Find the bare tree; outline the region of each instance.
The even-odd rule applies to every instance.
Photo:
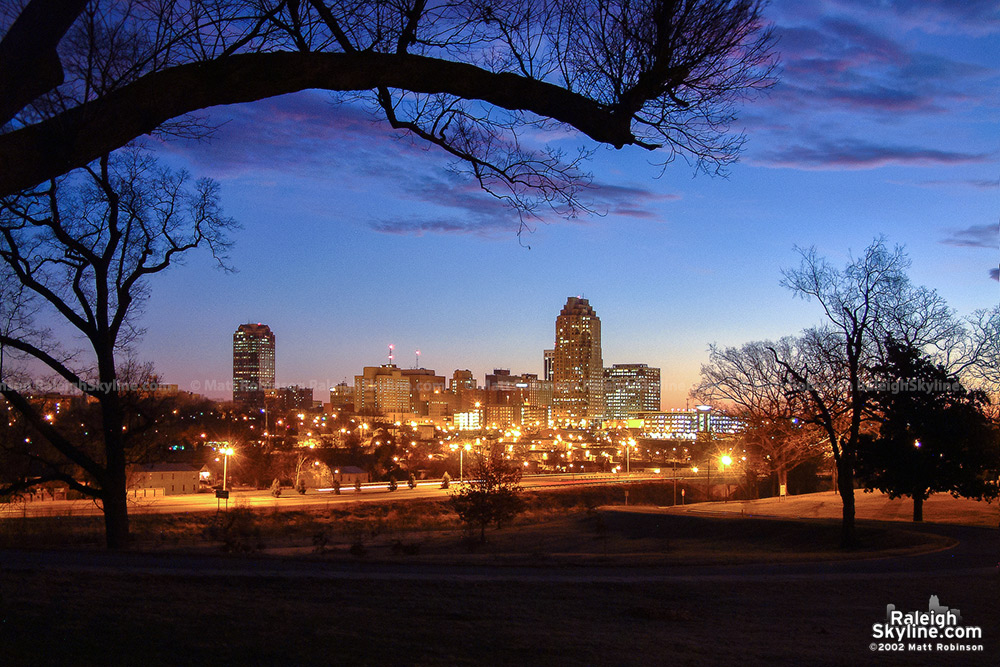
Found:
[[[858,257],[853,259],[842,269],[837,269],[811,249],[799,251],[802,259],[799,268],[785,271],[782,284],[804,299],[817,301],[823,313],[825,324],[805,330],[801,337],[769,348],[781,369],[790,398],[804,406],[799,418],[822,429],[832,450],[837,472],[837,485],[843,503],[842,542],[846,547],[856,543],[854,527],[855,505],[854,500],[855,472],[860,439],[865,430],[873,428],[871,394],[865,390],[872,377],[872,369],[884,359],[886,342],[892,336],[918,349],[937,345],[955,335],[956,320],[940,296],[927,288],[911,285],[906,273],[910,261],[901,247],[889,249],[883,238],[878,238]]]
[[[806,423],[799,418],[803,407],[797,396],[787,393],[783,369],[770,351],[776,344],[769,341],[747,343],[741,347],[720,348],[715,345],[710,346],[710,360],[701,369],[701,380],[692,393],[701,402],[729,404],[727,411],[743,423],[741,436],[751,456],[757,459],[777,477],[778,484],[787,485],[787,473],[797,465],[813,457],[822,450],[824,437],[813,425]],[[791,343],[786,340],[780,346],[787,347]]]
[[[1000,397],[1000,303],[992,308],[977,310],[963,321],[955,336],[943,343],[933,356],[935,361],[944,365],[948,370],[961,378],[964,385]]]
[[[93,161],[144,134],[188,132],[199,129],[189,113],[217,105],[246,102],[307,89],[331,90],[339,99],[360,99],[395,128],[444,151],[491,192],[524,213],[546,204],[570,215],[580,209],[579,191],[587,182],[580,156],[533,148],[519,138],[519,129],[566,125],[602,144],[660,149],[664,164],[680,154],[705,171],[721,170],[738,156],[744,137],[730,132],[739,102],[773,83],[773,41],[757,0],[507,0],[430,3],[423,0],[326,2],[319,0],[72,1],[32,0],[0,9],[0,124],[9,121],[0,135],[0,194],[13,194]]]
[[[223,266],[228,242],[224,233],[235,224],[219,211],[217,185],[209,180],[194,181],[184,172],[176,173],[161,167],[144,150],[133,146],[35,189],[0,200],[0,264],[13,275],[31,301],[18,317],[20,324],[0,332],[0,346],[44,367],[63,383],[63,393],[76,393],[97,405],[98,419],[92,430],[47,419],[31,399],[31,387],[6,382],[0,392],[47,444],[47,451],[25,451],[41,469],[39,473],[6,486],[12,491],[56,480],[101,502],[105,516],[107,545],[115,549],[127,544],[126,465],[156,426],[156,416],[142,414],[142,400],[156,393],[147,368],[128,364],[130,345],[140,333],[135,320],[148,294],[148,280],[197,247],[207,246]],[[84,348],[67,352],[43,330],[33,327],[30,307],[37,317],[74,331],[86,343]]]

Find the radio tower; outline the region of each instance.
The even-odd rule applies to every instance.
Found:
[[[394,344],[389,344],[388,346],[389,354],[388,352],[388,357],[389,365],[393,365],[394,355]]]
[[[416,350],[415,355],[415,364],[414,369],[416,369],[420,368],[419,357],[420,359],[420,350]]]

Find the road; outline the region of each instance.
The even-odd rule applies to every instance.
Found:
[[[415,489],[409,489],[405,482],[400,483],[396,492],[389,492],[385,482],[365,484],[359,493],[352,487],[343,487],[339,496],[330,489],[309,489],[306,494],[299,494],[291,489],[284,489],[282,495],[276,499],[268,490],[232,490],[229,501],[230,506],[237,503],[252,507],[287,509],[292,510],[322,508],[341,503],[366,502],[401,502],[424,499],[447,497],[451,490],[440,489],[440,480],[419,481]],[[631,483],[646,481],[673,481],[672,477],[651,473],[634,473],[630,474],[573,474],[524,476],[522,485],[526,490],[575,486]],[[194,494],[130,498],[130,513],[182,513],[216,511],[226,501],[219,501],[211,494]],[[101,514],[101,507],[94,500],[53,500],[13,504],[0,508],[0,517],[88,516]],[[458,482],[452,481],[452,489],[457,488]]]

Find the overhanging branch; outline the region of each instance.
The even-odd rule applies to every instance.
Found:
[[[527,111],[568,124],[596,141],[620,148],[626,145],[654,146],[638,141],[631,129],[632,117],[556,85],[510,73],[496,73],[468,64],[409,54],[274,52],[236,55],[209,62],[181,65],[150,74],[99,99],[71,109],[52,118],[0,137],[0,195],[12,194],[86,164],[174,118],[196,110],[219,105],[243,103],[308,89],[319,89],[342,92],[372,90],[381,87],[479,100],[513,111]]]

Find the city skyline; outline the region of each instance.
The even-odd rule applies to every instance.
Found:
[[[306,93],[205,112],[207,120],[224,124],[209,142],[163,144],[166,161],[220,181],[224,210],[244,224],[230,256],[238,274],[215,273],[207,256],[196,257],[155,283],[142,325],[148,330],[138,349],[168,381],[190,390],[193,382],[227,378],[225,342],[234,321],[282,322],[277,383],[284,385],[351,378],[359,366],[382,363],[384,346],[395,342],[403,366],[418,348],[426,367],[471,369],[480,378],[496,366],[543,374],[539,350],[552,347],[548,312],[569,293],[600,302],[605,358],[618,363],[643,362],[662,369],[663,407],[681,407],[712,342],[727,345],[793,334],[820,321],[818,310],[779,287],[780,271],[799,262],[792,246],[814,246],[838,266],[880,234],[908,248],[913,281],[936,289],[963,315],[997,302],[997,195],[996,124],[1000,30],[996,12],[984,5],[859,7],[836,0],[771,3],[764,15],[775,23],[784,68],[771,95],[745,104],[737,128],[748,133],[744,157],[725,178],[697,175],[682,160],[666,166],[662,176],[642,149],[598,150],[589,165],[595,185],[582,193],[602,215],[528,222],[533,230],[516,237],[517,218],[471,183],[448,172],[446,156],[410,143],[350,104],[331,105],[322,94]],[[595,148],[574,133],[549,135],[555,149]]]

